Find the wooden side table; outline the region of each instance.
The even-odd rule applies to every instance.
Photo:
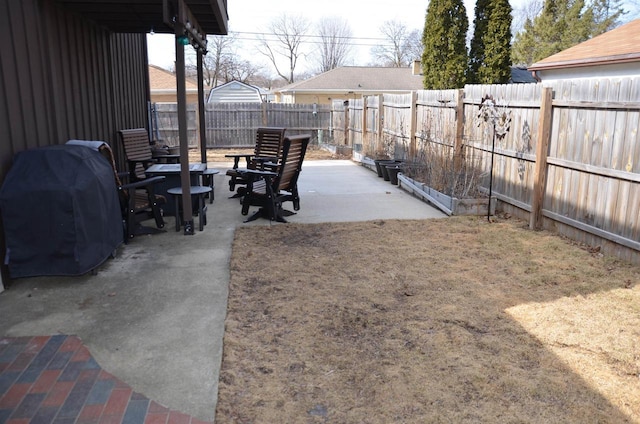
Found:
[[[199,224],[199,230],[203,232],[204,225],[206,225],[206,208],[204,204],[204,196],[208,193],[212,192],[212,188],[208,186],[191,186],[190,189],[192,199],[197,197],[198,206]],[[174,197],[175,205],[175,217],[176,231],[180,230],[182,220],[181,207],[182,187],[175,187],[167,190],[167,193],[172,195]]]

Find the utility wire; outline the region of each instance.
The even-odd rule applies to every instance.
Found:
[[[364,37],[356,37],[336,36],[326,37],[318,35],[299,35],[302,38],[301,43],[305,44],[326,45],[324,39],[327,38],[331,40],[339,39],[350,40],[354,40],[354,42],[345,42],[340,44],[345,45],[359,47],[375,47],[379,46],[387,48],[391,48],[396,47],[389,40],[388,38]],[[272,37],[282,36],[286,34],[279,34],[259,32],[241,32],[231,32],[232,35],[241,35],[234,38],[241,41],[250,41],[254,42],[267,41],[277,42],[279,40]],[[360,40],[368,40],[375,41],[379,40],[380,42],[371,43],[363,42],[365,43],[357,42]]]
[[[388,41],[388,38],[376,37],[364,37],[342,36],[330,36],[330,38],[346,39],[351,40],[375,40]],[[266,36],[283,36],[288,34],[284,34],[261,32],[252,32],[234,31],[230,31],[231,34],[249,35]],[[309,38],[325,38],[326,36],[310,34],[302,34],[298,36]]]

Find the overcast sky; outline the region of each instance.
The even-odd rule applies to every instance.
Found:
[[[367,65],[370,61],[370,45],[380,41],[371,39],[380,38],[379,28],[386,20],[396,20],[404,23],[409,30],[423,29],[428,0],[325,0],[319,1],[283,0],[228,0],[229,30],[235,33],[241,45],[240,54],[254,63],[270,67],[266,59],[257,52],[253,46],[256,35],[251,33],[268,32],[268,22],[286,13],[291,16],[303,16],[313,23],[324,17],[338,16],[348,19],[354,38],[353,43],[364,45],[357,46],[353,56],[353,65]],[[173,36],[157,34],[148,37],[149,55],[149,62],[167,69],[171,68],[175,59]],[[475,0],[464,0],[468,18],[473,21]],[[530,0],[510,0],[514,10]],[[301,68],[310,68],[313,64],[301,63]]]
[[[267,64],[255,51],[252,40],[257,36],[249,33],[268,32],[268,22],[286,13],[291,16],[303,16],[313,23],[322,17],[339,16],[347,19],[354,37],[353,44],[367,44],[357,48],[353,65],[366,65],[369,60],[370,45],[378,42],[368,38],[380,38],[379,28],[384,21],[395,20],[402,22],[410,29],[422,30],[428,1],[424,0],[325,0],[314,2],[295,0],[228,0],[229,30],[238,33],[236,36],[243,45],[242,51],[248,59]],[[175,59],[173,36],[156,34],[148,37],[150,63],[166,68],[171,67]],[[474,0],[465,0],[468,16],[473,16]]]

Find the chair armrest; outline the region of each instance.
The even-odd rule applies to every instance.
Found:
[[[155,163],[155,160],[151,159],[141,160],[131,159],[127,160],[130,173],[130,176],[135,179],[135,175],[136,169],[138,164],[142,165],[143,169],[147,168]]]
[[[253,167],[257,169],[265,170],[266,167],[270,170],[275,170],[277,167],[278,158],[271,156],[257,156],[251,159],[254,165]]]
[[[225,157],[234,159],[234,162],[233,169],[237,169],[239,165],[239,160],[244,157],[247,163],[248,164],[250,160],[254,155],[253,153],[249,154],[225,154]]]
[[[240,170],[237,172],[243,175],[248,175],[256,177],[275,177],[279,174],[278,173],[269,171],[248,169],[246,170]]]
[[[278,164],[277,162],[273,162],[269,161],[262,163],[261,169],[264,170],[269,170],[275,172],[276,172],[277,168],[278,168]]]
[[[251,159],[257,162],[263,163],[268,162],[277,162],[278,158],[274,156],[256,156]]]
[[[121,185],[123,189],[132,189],[144,187],[158,183],[165,180],[165,176],[154,176],[156,177],[147,178],[143,180],[139,180],[135,182]]]
[[[250,158],[254,156],[254,154],[252,153],[247,153],[243,154],[225,154],[225,157],[230,158]]]

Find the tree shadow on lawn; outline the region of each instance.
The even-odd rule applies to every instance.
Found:
[[[640,422],[640,362],[638,358],[640,288],[638,284],[639,268],[595,255],[550,233],[527,231],[522,223],[512,220],[489,224],[479,218],[450,218],[442,220],[374,222],[238,228],[233,249],[229,300],[216,422],[338,422],[342,423],[439,422],[534,422],[539,423]]]

